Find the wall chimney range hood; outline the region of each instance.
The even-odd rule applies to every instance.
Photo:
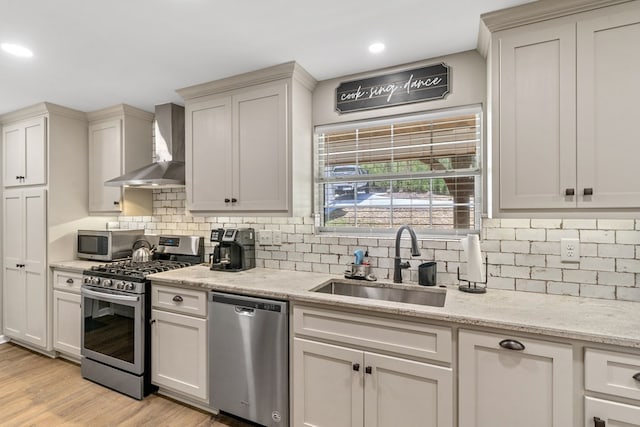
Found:
[[[114,187],[127,186],[139,188],[152,188],[183,187],[185,183],[185,150],[184,146],[185,132],[185,126],[184,107],[170,103],[155,106],[155,150],[157,162],[145,166],[105,182],[105,185]]]

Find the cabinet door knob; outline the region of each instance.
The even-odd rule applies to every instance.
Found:
[[[225,203],[229,203],[231,200],[229,198],[225,198],[224,201]]]
[[[113,205],[118,205],[121,203],[119,201],[115,201],[114,200]]]
[[[355,371],[359,371],[360,369],[360,364],[358,363],[354,363],[352,366],[353,370]]]
[[[71,278],[68,278],[66,281],[67,284],[73,284],[74,282],[75,281]]]
[[[601,419],[598,417],[594,417],[594,427],[605,427],[606,425],[605,421]]]
[[[151,319],[149,322],[151,326],[153,324],[157,321],[155,319]]]
[[[232,203],[236,203],[238,200],[236,198],[232,198],[231,201]]]
[[[183,302],[183,298],[179,295],[176,295],[171,299],[175,302]]]
[[[16,180],[20,180],[20,176],[16,176]]]
[[[565,196],[574,196],[575,194],[575,189],[573,188],[568,188],[566,189],[565,190]]]
[[[365,373],[368,374],[372,374],[372,367],[370,366],[366,366],[365,369]]]
[[[637,373],[632,376],[632,377],[634,380],[639,381],[640,381],[640,372]]]
[[[593,194],[593,188],[584,188],[583,193],[584,196],[592,196]]]
[[[525,349],[525,347],[523,344],[516,340],[510,339],[505,339],[500,342],[499,345],[503,348],[511,350],[521,351]]]

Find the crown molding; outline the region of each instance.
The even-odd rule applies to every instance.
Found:
[[[483,14],[480,18],[490,33],[542,21],[561,17],[623,3],[627,3],[633,0],[540,0],[534,2]],[[485,46],[480,45],[480,39],[479,37],[478,49],[481,53]]]
[[[293,78],[300,82],[310,90],[313,90],[317,82],[307,71],[294,61],[289,62],[258,70],[245,73],[222,79],[178,89],[175,91],[185,100],[216,94],[242,88],[284,79]]]
[[[119,104],[114,106],[87,113],[86,114],[87,120],[92,122],[126,116],[133,117],[152,122],[154,118],[154,114],[126,104]]]
[[[86,116],[84,112],[73,109],[48,102],[41,102],[0,116],[0,123],[5,124],[41,115],[52,114],[66,117],[78,120],[86,121]]]

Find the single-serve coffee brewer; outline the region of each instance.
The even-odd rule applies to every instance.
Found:
[[[211,264],[211,270],[232,271],[240,271],[255,268],[255,232],[253,228],[219,228],[211,231],[211,242],[218,242],[214,249]]]

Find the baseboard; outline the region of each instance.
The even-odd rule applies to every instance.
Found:
[[[6,343],[10,341],[9,338],[3,335],[0,335],[0,344],[2,344]]]

